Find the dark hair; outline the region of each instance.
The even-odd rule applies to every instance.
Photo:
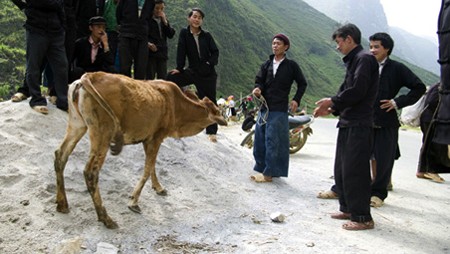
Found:
[[[390,55],[391,54],[394,47],[394,42],[390,35],[386,33],[382,32],[378,32],[380,33],[376,33],[369,37],[369,40],[372,41],[380,41],[382,46],[386,49],[388,49],[388,55]]]
[[[164,0],[155,0],[155,4],[154,2],[155,6],[157,4],[165,4]]]
[[[192,16],[194,11],[195,11],[199,12],[202,18],[202,20],[205,16],[204,12],[199,8],[191,8],[193,9],[189,12],[188,17],[191,17]]]
[[[346,38],[349,36],[352,37],[352,38],[357,45],[361,44],[361,32],[357,26],[353,24],[349,23],[345,25],[344,25],[339,28],[333,33],[332,38],[334,40],[338,37],[345,39]]]

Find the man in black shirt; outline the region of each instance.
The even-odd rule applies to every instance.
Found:
[[[369,52],[365,52],[361,45],[361,32],[354,24],[348,24],[341,27],[334,32],[332,37],[337,45],[337,49],[345,56],[343,60],[347,68],[345,79],[336,95],[330,98],[324,98],[316,102],[317,107],[314,111],[314,117],[327,115],[331,113],[339,117],[338,128],[339,128],[336,149],[334,173],[336,188],[339,194],[340,212],[330,215],[335,219],[351,220],[341,226],[347,230],[365,230],[374,228],[374,223],[370,211],[371,178],[370,173],[370,157],[372,149],[373,127],[373,106],[375,102],[378,86],[378,65],[376,59]]]

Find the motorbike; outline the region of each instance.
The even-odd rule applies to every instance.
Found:
[[[312,128],[309,126],[314,122],[314,117],[311,115],[304,114],[302,115],[289,115],[288,121],[289,123],[289,140],[290,142],[289,153],[293,154],[301,150],[306,143],[308,136],[313,133]],[[253,138],[255,131],[253,127],[256,122],[255,120],[251,121],[251,118],[248,118],[247,123],[244,121],[242,129],[250,132],[246,136],[242,141],[240,145],[244,147],[253,148]]]

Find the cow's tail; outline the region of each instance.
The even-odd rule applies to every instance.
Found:
[[[90,81],[89,74],[86,74],[81,77],[81,82],[86,91],[93,96],[95,100],[99,103],[102,108],[106,111],[113,121],[114,125],[114,135],[110,143],[110,149],[112,155],[119,155],[122,150],[124,143],[123,131],[122,133],[120,122],[113,110]]]

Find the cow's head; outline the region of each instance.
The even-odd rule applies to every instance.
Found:
[[[222,115],[218,106],[213,103],[209,98],[205,97],[204,97],[202,101],[206,106],[208,112],[208,116],[211,120],[220,125],[227,126],[227,122],[223,116]]]

